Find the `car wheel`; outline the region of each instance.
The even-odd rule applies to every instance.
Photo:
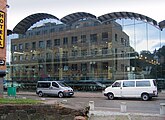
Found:
[[[60,98],[64,97],[64,95],[61,91],[60,93],[59,91],[58,96]]]
[[[144,95],[143,93],[141,97],[143,101],[145,101],[149,100],[149,96],[146,92]]]
[[[113,100],[114,98],[114,97],[113,93],[108,93],[108,95],[107,95],[109,100]]]
[[[38,94],[39,97],[42,97],[43,96],[43,92],[40,91]]]

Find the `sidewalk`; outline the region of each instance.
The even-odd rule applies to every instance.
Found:
[[[119,112],[107,111],[90,111],[89,114],[89,120],[165,120],[165,115],[155,114],[138,113],[123,113]]]

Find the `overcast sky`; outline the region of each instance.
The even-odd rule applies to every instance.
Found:
[[[109,13],[122,11],[133,12],[145,15],[152,18],[158,22],[165,20],[165,14],[164,16],[165,6],[165,0],[7,0],[10,7],[8,9],[8,13],[7,18],[8,16],[7,23],[7,28],[12,30],[16,25],[18,23],[23,19],[28,16],[32,14],[39,13],[46,13],[51,14],[55,16],[60,19],[65,16],[72,13],[79,12],[87,12],[93,14],[98,17],[99,16]]]

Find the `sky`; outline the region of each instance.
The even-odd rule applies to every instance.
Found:
[[[78,12],[85,12],[90,13],[98,17],[105,14],[115,12],[120,12],[122,11],[138,13],[149,17],[157,21],[158,22],[165,20],[165,14],[164,16],[165,8],[165,0],[7,0],[8,2],[9,8],[7,8],[7,28],[11,30],[22,20],[28,16],[33,14],[40,13],[46,13],[51,14],[55,16],[60,19],[66,16],[67,15]],[[151,30],[154,28],[149,28],[149,30],[145,30],[146,26],[144,23],[143,26],[138,27],[137,25],[136,28],[136,32],[134,32],[133,28],[125,27],[126,31],[130,36],[130,40],[134,48],[136,48],[136,51],[140,51],[145,49],[153,51],[156,48],[158,48],[165,44],[165,28],[162,33],[161,31],[161,36],[158,30]],[[137,29],[141,27],[141,30]],[[149,41],[147,40],[145,39],[149,39]]]
[[[79,12],[85,12],[93,14],[98,17],[99,16],[109,13],[122,11],[133,12],[145,15],[149,17],[150,17],[158,22],[165,20],[165,16],[163,15],[165,10],[165,0],[7,0],[10,7],[8,8],[7,17],[7,28],[12,30],[21,20],[28,16],[32,14],[39,13],[46,13],[51,14],[55,16],[60,19],[65,16],[72,13]]]

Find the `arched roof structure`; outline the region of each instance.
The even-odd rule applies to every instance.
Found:
[[[132,18],[139,20],[145,21],[157,27],[158,27],[157,21],[144,15],[136,13],[130,12],[112,12],[114,13],[109,13],[98,17],[98,18],[101,22],[105,22],[113,20],[125,18],[126,19],[134,19]]]
[[[35,13],[37,14],[33,14],[27,17],[22,20],[14,27],[13,32],[14,33],[20,34],[24,34],[32,25],[41,20],[48,18],[50,18],[60,20],[58,18],[50,14],[44,13]]]
[[[7,36],[12,34],[12,30],[7,29]]]
[[[66,24],[71,24],[81,19],[90,17],[91,18],[95,18],[96,20],[96,16],[89,13],[83,12],[76,12],[78,13],[73,13],[66,16],[61,19],[61,23],[62,22]]]
[[[102,15],[97,18],[96,16],[89,13],[83,12],[75,12],[77,13],[73,13],[66,16],[61,19],[60,18],[60,21],[64,23],[64,24],[68,24],[68,25],[72,24],[77,21],[84,18],[92,18],[96,19],[101,22],[103,23],[109,21],[119,19],[125,18],[126,19],[135,19],[144,21],[149,23],[162,30],[165,28],[165,20],[162,21],[158,23],[153,19],[144,15],[136,13],[130,12],[115,12]],[[37,14],[33,14],[27,17],[22,20],[14,27],[13,31],[9,30],[7,31],[7,35],[9,35],[13,33],[20,34],[25,34],[25,33],[32,25],[41,20],[49,18],[58,20],[58,18],[50,14],[44,13],[35,13]]]
[[[162,31],[164,27],[165,29],[165,20],[164,20],[160,22],[159,21],[159,26]]]

